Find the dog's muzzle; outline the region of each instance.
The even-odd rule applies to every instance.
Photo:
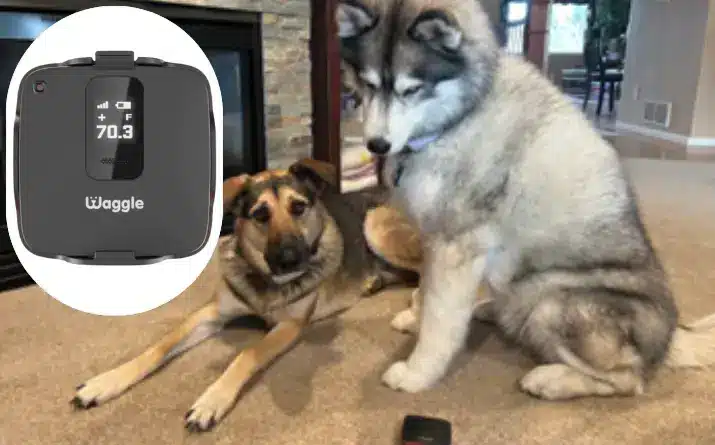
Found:
[[[274,275],[280,275],[292,273],[298,271],[301,267],[311,257],[310,248],[299,236],[286,236],[279,241],[268,246],[265,255],[266,262]]]

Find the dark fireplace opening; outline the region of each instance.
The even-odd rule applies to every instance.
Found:
[[[59,5],[51,1],[0,0],[0,97],[5,105],[10,80],[17,64],[25,51],[40,33],[65,16],[86,8],[107,4],[140,7],[159,14],[175,23],[194,39],[207,56],[217,76],[222,96],[224,116],[223,133],[223,179],[244,173],[254,173],[266,168],[262,40],[261,35],[261,15],[257,13],[189,6],[172,5],[142,1],[113,2],[85,0],[66,0]],[[0,291],[31,284],[32,280],[21,266],[11,244],[5,219],[3,215],[0,219]],[[0,108],[2,122],[0,133],[0,147],[5,160],[5,106]],[[231,217],[227,215],[222,224],[221,234],[229,233],[233,224]],[[5,210],[6,186],[3,180],[2,209]]]

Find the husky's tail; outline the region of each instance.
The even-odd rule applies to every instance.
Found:
[[[668,354],[665,361],[665,365],[672,368],[700,368],[715,364],[715,313],[688,325],[680,325],[676,330],[673,337]]]

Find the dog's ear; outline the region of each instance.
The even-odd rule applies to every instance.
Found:
[[[416,41],[424,43],[436,49],[448,52],[456,52],[461,46],[463,39],[463,33],[457,24],[456,19],[445,12],[440,10],[429,10],[421,13],[414,21],[408,30],[409,37]]]
[[[337,187],[337,172],[334,166],[329,163],[308,158],[306,158],[296,162],[289,167],[289,171],[294,177],[300,181],[308,184],[314,190],[319,193],[329,187]]]
[[[342,0],[337,4],[335,14],[338,30],[338,35],[341,39],[358,37],[374,27],[377,22],[377,15],[362,3],[356,0]]]
[[[241,175],[230,178],[224,181],[223,186],[223,206],[224,214],[231,210],[237,200],[247,192],[250,181],[250,176],[246,174]]]

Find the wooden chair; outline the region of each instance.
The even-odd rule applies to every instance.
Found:
[[[623,74],[622,70],[623,62],[621,58],[615,60],[606,58],[600,44],[600,32],[597,30],[593,30],[589,39],[586,40],[584,51],[584,64],[586,68],[586,77],[583,107],[584,112],[586,110],[592,93],[592,83],[597,80],[599,84],[599,94],[596,113],[597,117],[601,115],[604,97],[607,87],[609,91],[609,112],[613,113],[615,106],[615,101],[618,87],[623,80]]]
[[[584,65],[586,72],[584,88],[585,88],[584,95],[583,110],[586,111],[592,92],[592,85],[593,81],[600,78],[599,63],[601,51],[597,30],[590,33],[591,34],[584,44],[583,59],[584,57]]]
[[[609,113],[613,113],[615,105],[615,101],[617,94],[617,89],[620,90],[620,85],[623,80],[622,61],[620,58],[616,60],[611,60],[601,57],[599,65],[599,97],[596,115],[600,117],[603,103],[603,98],[607,85],[609,92]]]

